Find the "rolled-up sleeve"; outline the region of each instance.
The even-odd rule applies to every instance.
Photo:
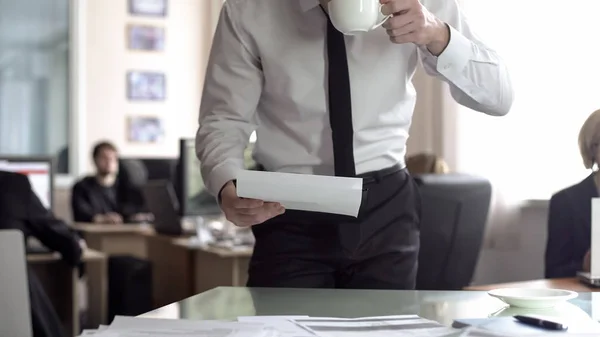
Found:
[[[214,37],[206,74],[199,116],[199,125],[196,137],[196,152],[200,163],[203,180],[209,191],[216,196],[225,183],[236,178],[237,171],[244,168],[243,152],[247,145],[251,134],[256,128],[255,113],[262,92],[263,76],[257,51],[244,36],[243,24],[237,20],[233,6],[226,1],[222,9]]]
[[[507,67],[498,54],[478,39],[469,26],[465,17],[461,11],[456,0],[431,0],[424,2],[425,6],[435,15],[449,26],[450,32],[450,41],[445,50],[437,57],[431,54],[426,47],[419,48],[420,53],[426,72],[442,79],[450,85],[451,93],[456,102],[471,109],[493,115],[501,116],[508,113],[512,105],[514,95],[512,85]]]

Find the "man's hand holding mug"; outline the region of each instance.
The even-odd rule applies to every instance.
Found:
[[[327,9],[330,18],[335,28],[346,35],[353,35],[371,31],[381,26],[386,29],[391,41],[398,44],[411,43],[421,46],[425,46],[434,55],[438,56],[443,52],[450,40],[450,31],[448,26],[425,8],[419,0],[331,0],[322,2]]]
[[[382,5],[382,14],[387,15],[391,15],[382,26],[386,29],[392,42],[400,44],[405,43],[413,43],[420,46],[426,46],[431,53],[436,56],[442,53],[448,44],[450,37],[450,32],[448,26],[425,8],[419,0],[379,0]]]

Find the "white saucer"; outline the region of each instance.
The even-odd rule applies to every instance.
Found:
[[[503,288],[499,289],[495,289],[488,292],[489,295],[497,298],[514,307],[527,308],[531,309],[550,308],[555,307],[557,304],[565,302],[578,296],[576,292],[558,289],[532,288]]]
[[[555,307],[531,309],[532,308],[521,308],[507,305],[498,311],[490,314],[489,317],[512,317],[516,315],[534,315],[552,317],[559,319],[565,319],[571,321],[578,321],[591,320],[590,315],[576,305],[569,302],[565,302],[561,303],[558,303]]]

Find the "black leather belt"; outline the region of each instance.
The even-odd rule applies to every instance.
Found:
[[[363,184],[367,184],[378,183],[386,177],[405,170],[400,164],[395,164],[395,165],[378,171],[368,172],[356,176],[363,179]]]
[[[361,174],[358,174],[357,177],[363,179],[363,184],[370,184],[379,182],[388,176],[392,175],[401,171],[405,171],[404,166],[403,168],[400,164],[396,164],[392,166],[378,171],[374,171]],[[259,171],[266,171],[263,165],[258,164],[255,169]]]

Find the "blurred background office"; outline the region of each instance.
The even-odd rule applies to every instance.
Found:
[[[138,167],[143,181],[166,181],[171,183],[178,216],[214,215],[219,210],[214,200],[204,191],[193,149],[199,103],[211,40],[223,0],[171,0],[161,5],[132,9],[125,0],[0,0],[0,167],[23,172],[22,160],[38,168],[30,176],[33,187],[56,215],[68,222],[72,222],[71,187],[79,179],[94,172],[90,151],[99,141],[106,140],[114,144],[125,167]],[[442,180],[421,179],[422,184],[445,185],[455,174],[481,178],[491,184],[489,211],[474,232],[481,233],[482,241],[467,254],[475,258],[473,275],[469,275],[468,283],[483,284],[543,278],[548,218],[548,201],[553,194],[584,179],[590,173],[581,162],[577,141],[580,127],[592,111],[600,108],[600,97],[597,93],[599,44],[589,43],[596,40],[594,24],[600,5],[597,0],[577,0],[566,6],[553,6],[542,0],[462,0],[463,8],[475,30],[506,59],[517,94],[510,115],[501,119],[474,113],[453,103],[444,84],[418,71],[414,79],[418,100],[408,145],[408,158],[425,154],[436,160],[419,163],[423,174],[444,173]],[[546,18],[561,18],[560,25],[569,29],[558,29]],[[426,193],[446,193],[443,187],[435,187]],[[246,153],[248,166],[252,166],[251,145]],[[53,160],[52,171],[48,165],[47,157]]]

